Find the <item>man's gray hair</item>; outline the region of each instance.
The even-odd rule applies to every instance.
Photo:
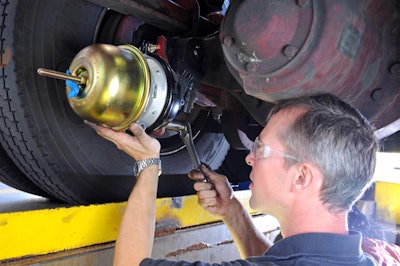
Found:
[[[279,133],[279,137],[287,149],[288,153],[303,161],[311,162],[318,166],[324,177],[321,192],[321,199],[332,210],[349,210],[355,201],[359,199],[370,184],[374,173],[376,161],[376,153],[379,148],[378,142],[374,134],[374,129],[364,116],[349,104],[330,94],[320,94],[288,100],[278,104],[272,109],[267,120],[282,109],[300,108],[306,111],[288,128],[284,129]],[[286,165],[295,164],[290,159],[286,159]]]

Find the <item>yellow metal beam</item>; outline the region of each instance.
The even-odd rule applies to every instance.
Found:
[[[375,191],[376,213],[377,219],[386,222],[400,225],[400,183],[384,182],[378,181],[375,185]]]
[[[0,261],[13,258],[46,254],[98,244],[114,241],[116,238],[119,226],[126,203],[109,203],[100,205],[78,206],[65,208],[61,208],[4,213],[0,214]],[[157,199],[157,222],[161,223],[164,221],[174,221],[175,229],[199,225],[218,221],[217,217],[211,215],[202,209],[197,203],[197,195],[174,198],[167,198]],[[242,203],[249,209],[247,204],[250,193],[249,191],[234,192]]]

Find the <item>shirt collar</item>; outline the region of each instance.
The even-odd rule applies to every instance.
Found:
[[[363,252],[361,248],[361,235],[359,232],[351,231],[347,235],[328,233],[308,233],[300,234],[288,237],[277,242],[265,253],[266,255],[291,257],[305,254],[309,255],[336,256],[339,255],[345,257],[363,256]]]

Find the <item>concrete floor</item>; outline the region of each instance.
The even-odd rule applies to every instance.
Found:
[[[43,209],[60,207],[69,206],[65,203],[55,202],[45,198],[27,193],[21,191],[8,186],[0,182],[0,213],[13,212],[22,211]]]

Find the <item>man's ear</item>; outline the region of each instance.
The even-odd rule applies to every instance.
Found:
[[[295,190],[302,190],[307,188],[311,186],[312,185],[317,185],[316,182],[319,182],[318,174],[319,172],[314,165],[307,163],[302,163],[298,168],[292,183],[292,189]]]

